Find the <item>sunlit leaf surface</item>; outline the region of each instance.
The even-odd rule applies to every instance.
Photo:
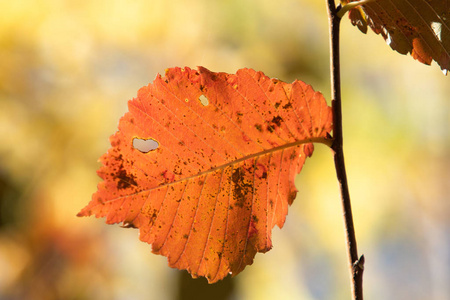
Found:
[[[109,224],[122,222],[123,226],[139,228],[141,240],[152,244],[152,252],[168,256],[169,266],[188,270],[194,277],[205,276],[210,283],[220,280],[229,273],[236,274],[252,263],[256,252],[266,252],[272,248],[271,232],[274,225],[283,226],[288,208],[296,196],[295,177],[301,170],[306,158],[312,155],[314,142],[326,142],[332,127],[331,109],[327,105],[322,95],[303,82],[297,81],[287,84],[250,69],[239,70],[237,74],[213,73],[204,68],[198,70],[174,68],[167,70],[165,77],[158,76],[153,83],[138,92],[138,97],[129,102],[129,110],[120,121],[119,130],[111,138],[112,148],[100,158],[103,165],[98,172],[103,179],[89,204],[78,215],[104,217]]]

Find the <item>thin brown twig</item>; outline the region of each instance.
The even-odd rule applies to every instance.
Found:
[[[335,4],[335,0],[327,0],[330,31],[330,61],[333,121],[334,126],[333,133],[334,142],[331,147],[334,153],[335,168],[340,190],[346,236],[347,249],[349,260],[349,266],[351,277],[352,300],[363,300],[363,284],[364,256],[358,257],[357,246],[352,213],[350,197],[345,166],[343,150],[342,110],[341,97],[340,63],[339,42],[339,29],[341,17],[338,15],[339,7],[337,8]]]

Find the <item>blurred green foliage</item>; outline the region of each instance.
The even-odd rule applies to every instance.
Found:
[[[204,0],[101,1],[18,0],[0,1],[0,299],[172,299],[177,298],[178,272],[168,268],[164,257],[151,255],[149,245],[138,242],[137,231],[104,225],[102,220],[75,218],[76,213],[89,201],[99,180],[96,175],[97,158],[109,148],[108,137],[115,131],[119,117],[126,112],[126,101],[168,67],[202,65],[214,71],[234,72],[241,67],[250,67],[285,81],[300,79],[312,85],[329,99],[328,29],[325,4],[319,1],[281,0],[208,1]],[[429,67],[391,51],[381,38],[369,33],[366,37],[344,20],[342,27],[342,52],[345,150],[359,250],[366,255],[365,290],[368,299],[448,299],[450,276],[450,155],[450,86],[436,65]],[[326,147],[317,144],[315,153],[298,178],[299,196],[291,207],[284,230],[274,229],[274,248],[265,255],[257,254],[254,264],[232,280],[235,287],[230,299],[348,299],[350,294],[340,204],[331,155]]]

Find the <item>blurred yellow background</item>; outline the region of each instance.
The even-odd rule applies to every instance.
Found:
[[[96,175],[97,160],[109,147],[108,137],[116,131],[118,119],[127,111],[127,101],[168,67],[202,65],[213,71],[235,72],[239,68],[250,67],[287,82],[300,78],[322,92],[329,101],[328,24],[325,1],[281,0],[240,0],[218,1],[196,0],[107,1],[15,0],[0,3],[0,299],[200,299],[201,289],[180,297],[182,272],[168,268],[165,257],[151,254],[150,246],[139,241],[137,231],[104,224],[104,220],[75,217],[76,213],[87,204],[99,181]],[[342,25],[342,70],[345,150],[359,252],[366,255],[364,286],[367,299],[450,299],[450,130],[450,84],[437,65],[426,66],[390,50],[382,39],[371,32],[364,36],[345,19]],[[298,177],[299,195],[291,208],[284,229],[273,229],[274,248],[266,254],[258,254],[253,265],[230,281],[228,299],[349,299],[350,293],[341,209],[331,152],[324,145],[317,145],[315,153]]]

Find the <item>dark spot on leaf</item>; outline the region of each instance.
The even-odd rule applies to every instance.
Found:
[[[186,234],[184,234],[183,237],[184,239],[188,239],[189,236]]]
[[[276,109],[278,109],[278,107],[282,104],[280,102],[276,102],[274,106],[275,106]]]
[[[135,180],[135,176],[131,174],[128,174],[126,170],[124,168],[123,170],[123,165],[120,167],[122,168],[116,176],[119,180],[117,184],[117,188],[120,189],[125,189],[131,187],[129,186],[133,186],[137,187],[137,183]]]
[[[183,167],[182,169],[179,165],[175,165],[173,171],[174,174],[177,175],[181,176],[182,175]]]
[[[290,102],[288,103],[282,107],[284,108],[282,109],[288,109],[292,108],[292,104]]]
[[[255,128],[260,132],[262,132],[262,125],[260,124],[255,124]]]
[[[113,139],[115,140],[111,141],[111,146],[114,147],[118,147],[120,144],[120,140],[118,139]]]
[[[292,152],[290,156],[290,160],[295,160],[297,157],[297,153],[296,152]]]
[[[243,168],[239,168],[234,170],[232,175],[233,187],[233,196],[237,206],[242,207],[240,208],[244,207],[246,197],[252,194],[253,190],[253,185],[245,180],[244,172],[246,172]]]
[[[154,223],[157,217],[157,211],[155,210],[153,210],[153,212],[150,216],[149,221],[149,225],[153,226]]]
[[[275,116],[277,117],[273,117],[273,120],[272,118],[271,123],[279,127],[280,125],[281,127],[281,122],[283,121],[281,117],[279,116]]]
[[[240,124],[242,123],[242,119],[243,113],[242,113],[238,111],[239,112],[236,112],[237,119],[237,123]]]

